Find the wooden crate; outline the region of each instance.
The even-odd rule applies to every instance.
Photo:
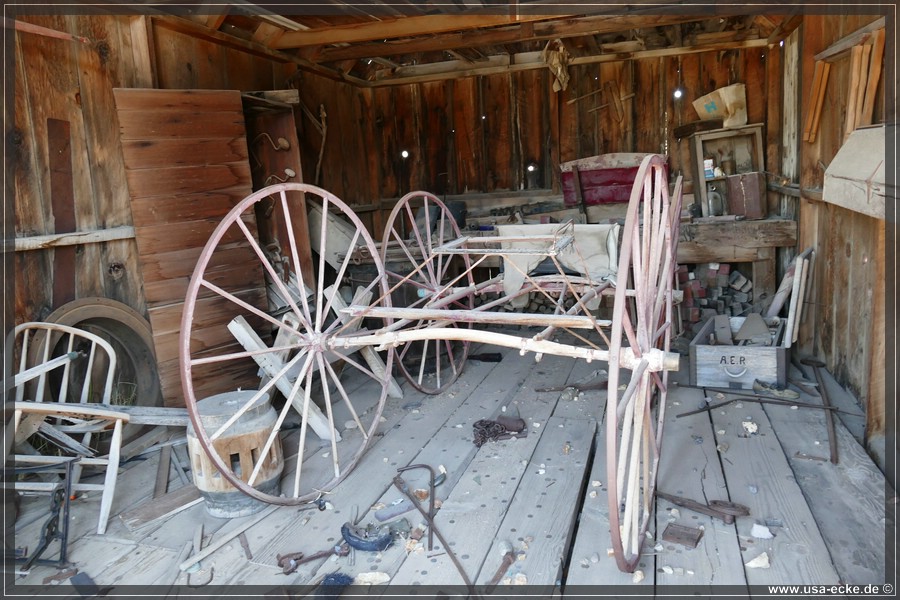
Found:
[[[692,341],[689,348],[690,366],[690,383],[694,386],[699,386],[742,389],[752,389],[754,381],[758,379],[769,383],[774,382],[782,386],[786,385],[789,356],[788,349],[783,346],[785,323],[783,319],[774,318],[767,321],[775,330],[773,346],[725,345],[709,345],[710,337],[714,329],[714,320],[710,319]],[[744,317],[731,317],[729,322],[733,335],[736,335],[744,321]]]

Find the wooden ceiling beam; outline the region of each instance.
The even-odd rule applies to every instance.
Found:
[[[278,41],[277,49],[292,49],[326,44],[349,43],[359,43],[407,37],[440,34],[456,31],[462,31],[534,21],[544,21],[550,19],[563,19],[565,15],[510,16],[506,15],[473,15],[427,15],[353,24],[303,31],[288,32]]]
[[[548,67],[541,57],[541,52],[528,52],[514,55],[501,55],[491,56],[477,66],[459,61],[448,61],[423,65],[401,67],[390,72],[383,70],[378,72],[376,80],[367,84],[371,87],[378,87],[419,83],[457,78],[516,72]],[[768,43],[766,39],[725,42],[697,46],[675,47],[605,55],[578,57],[571,59],[570,65],[581,65],[672,56],[710,52],[766,47]]]
[[[672,15],[651,15],[631,16],[588,17],[579,19],[569,18],[559,21],[538,22],[496,28],[484,31],[455,32],[424,38],[390,42],[362,43],[340,47],[320,47],[300,53],[305,59],[319,63],[354,58],[360,59],[369,57],[397,55],[494,45],[590,35],[622,32],[637,28],[663,26],[709,19],[709,15],[698,16]]]
[[[225,46],[241,50],[250,54],[271,59],[283,63],[292,63],[305,70],[325,77],[329,79],[351,83],[358,86],[368,86],[369,82],[305,60],[285,53],[276,51],[256,42],[248,41],[210,29],[183,18],[159,14],[151,14],[151,20],[155,25],[167,28],[190,36],[209,41]]]

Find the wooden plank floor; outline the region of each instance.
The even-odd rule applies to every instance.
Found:
[[[536,391],[601,378],[605,366],[545,355],[541,362],[502,348],[500,363],[469,361],[459,381],[439,396],[423,396],[404,383],[404,399],[388,399],[381,432],[353,472],[326,497],[332,509],[323,511],[281,507],[245,532],[252,557],[248,559],[237,537],[203,560],[191,580],[194,585],[212,578],[209,586],[191,591],[206,594],[232,585],[278,597],[286,589],[314,585],[331,573],[382,573],[390,580],[383,593],[423,584],[451,592],[463,590],[464,580],[450,556],[455,556],[469,580],[481,588],[496,575],[505,548],[511,548],[517,559],[502,575],[498,593],[515,593],[509,585],[525,583],[529,592],[544,595],[602,590],[649,595],[689,589],[696,593],[753,592],[757,586],[848,583],[864,585],[885,583],[885,479],[837,418],[840,464],[815,459],[829,455],[823,411],[739,402],[690,416],[677,416],[706,404],[704,391],[686,386],[686,357],[670,386],[658,489],[699,501],[728,500],[746,505],[751,513],[730,525],[659,499],[638,575],[619,572],[610,554],[605,471],[605,391],[586,390],[573,398],[571,393]],[[254,516],[230,520],[210,516],[202,503],[139,528],[112,517],[106,536],[95,533],[99,497],[75,500],[69,530],[69,557],[74,566],[101,587],[114,586],[125,593],[133,586],[184,584],[188,580],[177,568],[179,554],[203,524],[204,547]],[[417,543],[397,543],[380,553],[356,551],[351,556],[322,558],[284,576],[276,563],[276,554],[299,551],[308,554],[339,544],[343,522],[380,524],[374,513],[402,498],[391,482],[399,467],[419,463],[447,469],[446,481],[436,488],[438,529],[450,547],[435,537],[432,550],[427,549],[427,534]],[[151,499],[159,452],[123,465],[113,506],[114,516],[135,509]],[[519,415],[528,423],[527,437],[473,446],[472,423],[502,414]],[[35,548],[42,529],[47,498],[27,498],[15,532],[15,545]],[[669,523],[704,529],[700,544],[694,550],[661,539]],[[55,566],[34,566],[27,575],[14,578],[12,592],[26,592],[60,571]],[[427,487],[427,471],[403,473],[411,489]],[[424,526],[424,519],[413,509],[401,515],[414,528]],[[746,563],[766,553],[769,568],[750,568]],[[760,526],[766,526],[774,537],[758,538]],[[755,423],[759,432],[748,435],[743,423]],[[815,396],[801,395],[801,401],[820,402]],[[173,475],[170,490],[182,485]]]

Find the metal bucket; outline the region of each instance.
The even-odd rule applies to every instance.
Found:
[[[232,471],[246,483],[252,472],[253,458],[260,455],[277,419],[277,413],[264,395],[235,422],[224,435],[214,441],[213,445],[220,457],[231,464]],[[241,492],[222,476],[202,447],[191,422],[187,429],[187,443],[191,460],[193,481],[204,499],[208,512],[215,517],[230,518],[250,515],[264,508],[265,504]],[[257,391],[247,390],[223,393],[198,401],[197,405],[204,428],[208,433],[215,431],[238,411]],[[276,437],[266,457],[253,487],[267,494],[277,495],[284,462],[280,439]]]

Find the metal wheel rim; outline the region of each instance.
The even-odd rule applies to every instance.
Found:
[[[446,205],[434,195],[426,192],[411,192],[399,200],[388,217],[381,247],[381,256],[390,289],[396,288],[403,277],[388,270],[388,253],[390,245],[404,244],[399,226],[407,218],[406,226],[416,221],[412,202],[421,199],[426,210],[426,238],[416,229],[411,243],[412,248],[402,250],[420,277],[417,284],[426,295],[432,295],[448,282],[443,280],[451,262],[441,257],[425,256],[425,251],[430,250],[434,242],[441,244],[463,236],[457,223]],[[409,342],[398,348],[396,366],[413,387],[426,394],[437,394],[445,390],[459,377],[469,352],[470,342],[464,341],[453,344],[447,340],[435,340],[433,344],[426,342]],[[468,254],[459,256],[464,264],[464,278],[454,285],[474,285]],[[474,295],[470,294],[452,304],[449,308],[472,310],[474,306]],[[433,239],[427,207],[431,204],[438,209],[435,226],[439,229],[437,241]],[[434,362],[435,379],[424,377],[430,359]],[[449,372],[442,373],[440,356],[452,357],[452,362],[442,364],[449,365]],[[417,321],[409,325],[414,329],[430,326],[430,321]],[[471,328],[473,324],[450,322],[448,326]],[[412,305],[420,307],[426,306],[427,298],[423,298]],[[445,219],[449,223],[449,233],[442,224]]]
[[[367,427],[358,427],[362,439],[354,450],[344,456],[345,461],[329,480],[315,483],[308,491],[295,489],[294,495],[275,495],[261,492],[238,477],[213,447],[216,432],[207,431],[201,419],[193,386],[192,369],[198,362],[191,355],[191,333],[197,296],[201,287],[209,288],[203,277],[217,246],[230,227],[241,222],[241,216],[260,202],[270,198],[286,212],[288,223],[290,213],[287,207],[287,193],[294,192],[318,196],[326,210],[332,207],[341,213],[356,229],[356,235],[370,252],[376,252],[375,242],[351,208],[331,193],[312,185],[293,183],[283,183],[264,188],[246,197],[234,207],[215,229],[201,254],[188,287],[179,338],[180,364],[185,403],[199,444],[223,477],[237,489],[258,500],[272,504],[297,505],[314,499],[343,480],[354,468],[371,442],[382,413],[387,393],[393,356],[393,348],[386,349],[386,375],[376,381],[381,387],[376,405],[366,413]],[[331,351],[343,328],[338,324],[327,332],[319,333],[317,341],[304,334],[294,348],[306,347],[307,365],[301,369],[304,374],[297,378],[300,382],[306,377],[306,390],[309,390],[313,371],[317,369],[322,373],[322,382],[334,381],[340,387],[337,375],[320,360],[323,354]],[[314,314],[304,303],[296,303],[291,312],[297,317],[310,322],[331,303],[323,300],[323,287],[316,282],[311,302],[316,302]],[[386,293],[383,268],[376,256],[379,277],[372,282],[374,295],[383,305],[390,306],[390,300]],[[309,424],[303,418],[295,477],[299,479]],[[321,283],[324,272],[325,219],[323,210],[322,236],[316,277]],[[293,264],[299,264],[295,241],[290,233]],[[289,407],[287,401],[280,411],[276,429],[280,426]],[[259,245],[244,229],[249,244],[259,254]],[[349,251],[337,279],[338,283],[350,260]],[[269,435],[267,443],[274,444],[273,437],[279,434],[274,430]],[[294,273],[303,284],[301,269],[294,269]],[[265,269],[273,276],[272,266],[266,261]],[[345,392],[342,398],[354,411]],[[332,428],[336,424],[328,410]],[[326,408],[331,406],[330,398],[326,398]],[[269,452],[262,452],[263,461]],[[304,401],[310,401],[306,392]]]
[[[633,572],[641,557],[641,551],[652,516],[667,393],[667,371],[652,372],[636,369],[624,392],[619,389],[619,351],[625,339],[642,353],[654,347],[669,351],[672,329],[672,295],[681,198],[681,178],[677,181],[673,198],[669,199],[664,156],[651,155],[644,160],[638,172],[624,228],[610,340],[609,382],[606,412],[607,430],[607,486],[611,538],[617,565],[622,572]],[[644,278],[635,284],[635,323],[631,323],[626,292],[629,281]],[[652,417],[654,399],[656,403],[656,419]],[[654,269],[653,256],[661,257]]]

